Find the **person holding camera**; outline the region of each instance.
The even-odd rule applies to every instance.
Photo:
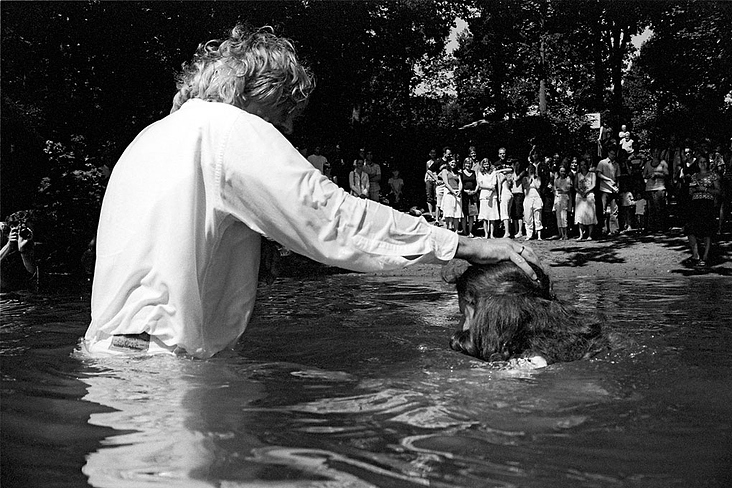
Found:
[[[33,231],[28,225],[28,214],[25,210],[10,215],[5,222],[1,222],[3,243],[0,249],[0,289],[4,292],[24,288],[35,275],[37,271],[34,253]]]

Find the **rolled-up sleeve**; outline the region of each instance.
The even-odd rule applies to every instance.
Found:
[[[370,271],[392,269],[423,262],[446,262],[455,256],[458,239],[456,234],[430,224],[422,217],[413,217],[373,201],[352,197],[311,166],[287,140],[273,126],[250,114],[242,113],[223,142],[217,160],[216,177],[220,211],[231,215],[259,233],[275,240],[293,251],[323,263],[357,271]]]

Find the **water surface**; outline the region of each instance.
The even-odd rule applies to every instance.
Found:
[[[343,274],[306,279],[282,279],[260,293],[256,316],[236,351],[206,361],[166,357],[87,359],[73,352],[88,323],[88,294],[23,296],[3,300],[0,351],[2,366],[2,486],[162,486],[403,487],[407,486],[478,487],[695,487],[730,486],[732,468],[732,281],[718,278],[667,278],[647,280],[572,279],[555,284],[556,293],[583,311],[603,314],[609,329],[626,334],[629,347],[586,361],[553,365],[539,372],[501,371],[449,350],[447,342],[458,321],[454,289],[434,278],[391,278]]]

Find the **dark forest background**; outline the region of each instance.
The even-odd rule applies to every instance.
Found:
[[[627,124],[644,147],[655,149],[687,143],[721,144],[729,149],[732,120],[732,2],[473,0],[323,1],[247,2],[29,2],[3,1],[0,5],[2,35],[1,218],[19,209],[35,209],[37,231],[47,268],[76,273],[81,255],[95,232],[105,181],[103,168],[111,168],[139,130],[168,114],[175,89],[174,76],[200,42],[224,36],[234,24],[273,25],[277,33],[293,39],[301,57],[317,76],[317,88],[291,139],[296,146],[324,145],[326,154],[339,144],[347,161],[363,144],[375,150],[377,163],[401,169],[414,204],[421,205],[423,166],[430,148],[450,145],[463,155],[470,144],[478,145],[479,157],[495,157],[498,146],[507,146],[514,157],[526,157],[532,140],[547,151],[581,155],[598,137],[586,122],[586,113],[600,113],[616,134],[621,124]],[[469,30],[460,36],[458,49],[448,53],[444,47],[457,17],[466,20]],[[649,28],[653,34],[638,53],[630,40]]]

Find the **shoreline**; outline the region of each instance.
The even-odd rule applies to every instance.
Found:
[[[589,241],[578,241],[573,238],[564,241],[553,239],[542,240],[518,241],[534,250],[552,279],[573,278],[585,276],[614,278],[625,277],[692,276],[705,276],[728,277],[732,276],[732,236],[727,234],[713,238],[709,262],[705,267],[693,266],[689,261],[691,254],[687,237],[681,228],[672,228],[663,233],[645,234],[631,231],[614,237]],[[435,264],[419,264],[399,270],[367,273],[378,276],[435,276],[439,278],[441,265]]]
[[[704,267],[693,266],[689,261],[691,254],[687,237],[679,227],[674,227],[662,233],[642,234],[633,231],[613,237],[589,241],[578,241],[573,238],[563,241],[556,239],[517,241],[533,249],[540,259],[546,271],[553,280],[585,277],[604,278],[681,276],[686,277],[706,277],[727,278],[732,277],[732,233],[728,232],[713,239],[709,263]],[[335,274],[363,274],[371,276],[400,277],[420,277],[441,280],[441,264],[419,264],[396,270],[361,273],[321,264],[294,253],[282,260],[279,269],[279,278],[311,279],[320,276]],[[41,281],[40,294],[91,292],[91,278],[65,273],[48,273]],[[26,291],[4,293],[2,298],[11,298],[17,295],[32,294],[36,292]]]

